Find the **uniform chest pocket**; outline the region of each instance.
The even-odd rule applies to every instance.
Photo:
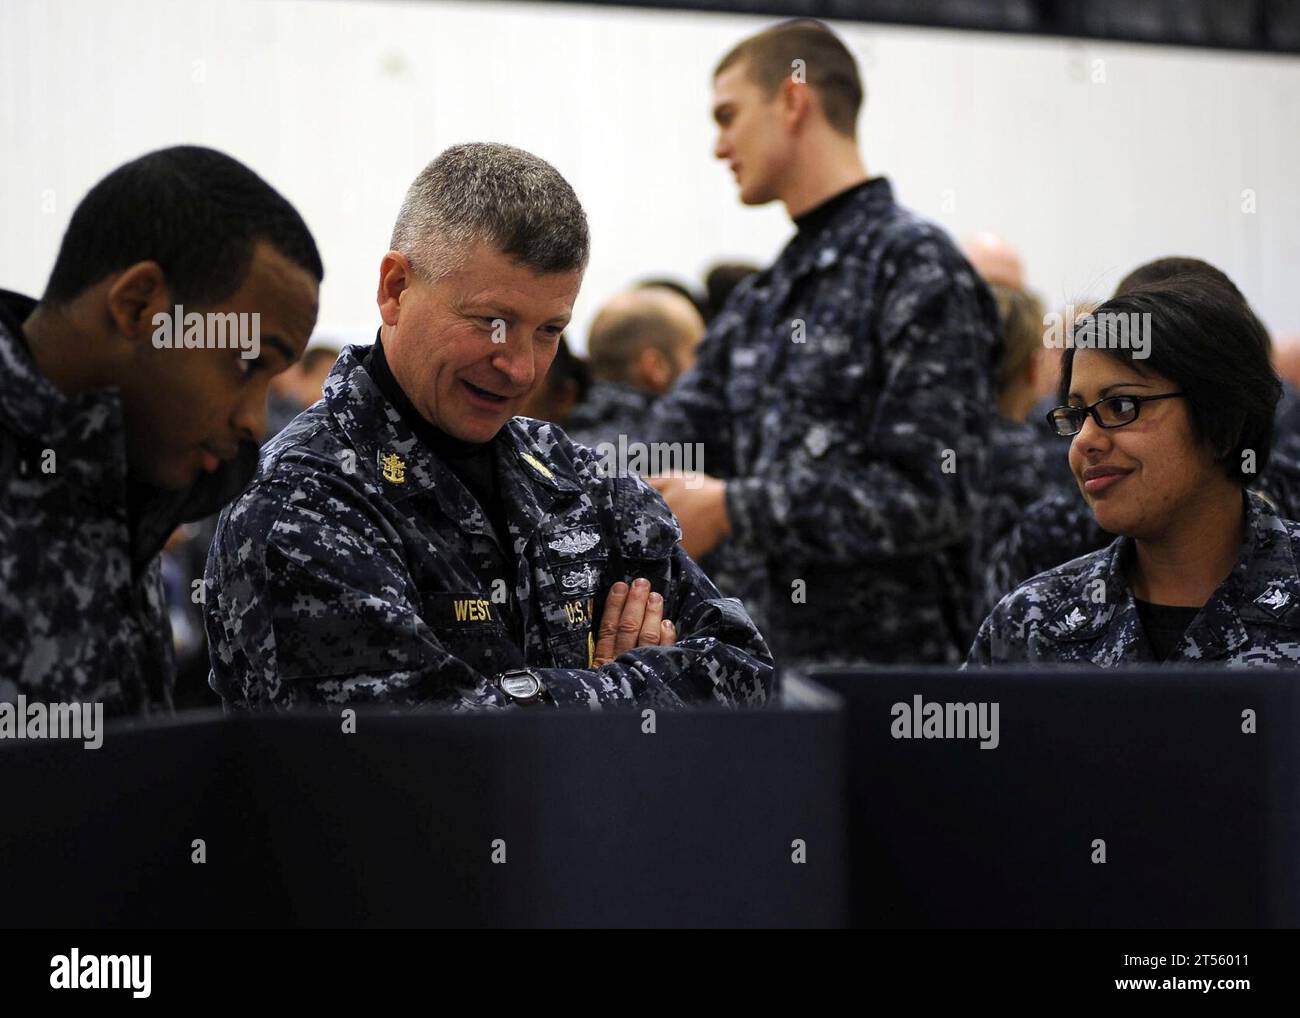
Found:
[[[550,600],[543,602],[541,608],[547,632],[547,643],[554,667],[591,668],[594,661],[596,601],[594,597],[582,597],[556,601]]]
[[[787,350],[785,376],[793,401],[803,409],[817,416],[829,414],[836,415],[861,400],[868,380],[869,370],[866,352],[853,342],[846,332],[809,323],[804,342],[792,342]]]
[[[503,612],[504,606],[495,602],[481,591],[421,591],[424,619],[441,645],[450,653],[486,674],[492,674],[522,663],[522,655],[511,639]]]

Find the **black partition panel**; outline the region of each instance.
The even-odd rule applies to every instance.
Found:
[[[850,911],[853,925],[892,927],[1237,927],[1300,926],[1300,674],[1268,671],[1097,670],[968,672],[809,670],[808,678],[842,697],[848,717]],[[984,703],[991,731],[992,704],[998,704],[997,747],[980,749],[993,739],[969,736],[971,711],[954,705]],[[940,721],[931,705],[944,705]]]
[[[844,921],[842,715],[824,705],[800,710],[658,712],[651,727],[639,712],[517,712],[488,716],[359,716],[355,734],[344,734],[340,715],[227,719],[205,714],[145,726],[110,729],[97,751],[66,743],[0,743],[0,868],[8,885],[0,901],[0,927],[448,926],[835,926]],[[199,839],[207,861],[196,863]]]
[[[1068,39],[1114,41],[1288,53],[1300,52],[1300,0],[1053,0],[577,0],[584,4],[611,7],[636,7],[763,16],[773,21],[797,17],[1063,37]]]

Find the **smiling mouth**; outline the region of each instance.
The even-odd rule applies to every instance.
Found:
[[[1093,495],[1100,494],[1128,476],[1131,471],[1107,471],[1084,480],[1084,488],[1087,493]]]
[[[497,404],[503,404],[508,401],[508,397],[499,395],[477,386],[463,379],[462,382],[471,394],[482,400]]]

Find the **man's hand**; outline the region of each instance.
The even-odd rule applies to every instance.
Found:
[[[726,481],[699,473],[653,476],[647,480],[662,496],[677,518],[683,532],[682,545],[688,555],[697,560],[710,551],[731,532],[725,502]]]
[[[676,633],[674,623],[662,618],[664,604],[662,595],[652,592],[649,581],[638,577],[630,586],[623,582],[615,583],[610,590],[601,619],[598,641],[595,646],[593,665],[599,667],[613,660],[623,653],[639,646],[666,646],[675,643]]]

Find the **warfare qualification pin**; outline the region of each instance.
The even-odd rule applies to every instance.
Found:
[[[382,475],[386,481],[396,484],[403,484],[405,480],[405,465],[403,460],[395,454],[389,454],[380,456],[380,461],[382,469]]]
[[[554,476],[548,467],[540,461],[528,453],[521,453],[521,458],[541,474],[549,480],[553,480]]]

